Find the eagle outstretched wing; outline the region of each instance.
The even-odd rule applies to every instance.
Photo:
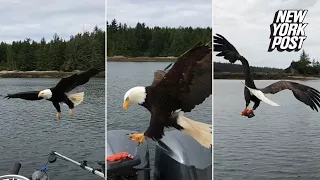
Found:
[[[38,97],[38,95],[40,91],[28,91],[24,92],[21,92],[17,93],[9,94],[3,98],[11,99],[9,98],[18,98],[26,100],[39,100],[43,99],[42,97]]]
[[[90,69],[86,71],[79,74],[74,74],[72,75],[61,79],[55,87],[55,91],[56,90],[66,93],[69,92],[78,86],[82,85],[88,82],[90,78],[96,75],[101,71],[95,68],[90,68]]]
[[[320,92],[317,90],[311,87],[301,84],[295,82],[287,81],[278,81],[264,88],[260,89],[259,90],[266,94],[275,94],[283,90],[291,90],[296,99],[311,107],[311,109],[318,111],[318,109],[320,106]]]
[[[237,50],[226,38],[219,34],[216,34],[214,37],[214,52],[219,52],[216,56],[220,57],[221,56],[223,57],[231,63],[233,63],[241,58],[242,58],[238,51]]]
[[[159,88],[164,89],[173,97],[177,97],[180,101],[182,111],[187,112],[191,111],[195,106],[200,104],[208,97],[212,94],[212,42],[206,44],[198,43],[197,45],[180,56],[172,67],[155,87],[155,88]]]

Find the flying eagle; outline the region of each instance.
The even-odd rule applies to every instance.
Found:
[[[314,88],[301,84],[295,82],[287,81],[279,81],[272,84],[264,88],[260,89],[257,88],[252,78],[248,61],[242,56],[238,52],[234,46],[230,43],[221,35],[217,34],[214,38],[214,52],[220,52],[215,56],[222,56],[231,63],[235,63],[239,59],[243,65],[245,81],[244,96],[246,104],[244,109],[240,115],[247,116],[250,118],[254,116],[253,111],[259,106],[261,101],[262,101],[272,106],[280,106],[280,105],[272,101],[265,96],[265,94],[274,94],[286,89],[291,90],[296,99],[311,107],[312,110],[318,111],[318,107],[320,107],[320,92]],[[248,107],[251,101],[254,102],[253,109],[249,110]]]
[[[72,115],[72,111],[73,107],[83,102],[84,96],[84,92],[77,93],[68,95],[66,94],[78,86],[82,85],[88,82],[90,78],[96,75],[100,72],[100,70],[93,68],[79,74],[74,74],[70,76],[61,79],[55,87],[47,89],[40,91],[35,91],[21,92],[13,94],[9,94],[4,98],[18,98],[26,100],[40,100],[44,99],[52,102],[57,111],[57,112],[56,116],[59,120],[61,116],[60,103],[64,103],[68,106],[70,110],[69,111],[70,116]]]
[[[154,75],[154,80],[151,86],[144,87],[140,86],[134,87],[127,91],[124,96],[123,109],[126,111],[131,103],[136,103],[148,109],[151,114],[150,124],[145,133],[129,134],[129,138],[139,144],[143,142],[145,138],[150,138],[154,140],[158,140],[162,138],[164,134],[164,127],[173,127],[188,134],[198,141],[202,145],[208,148],[212,145],[212,134],[211,125],[191,120],[184,115],[185,112],[190,112],[195,106],[200,104],[208,97],[212,94],[212,42],[205,44],[200,43],[180,56],[169,71],[156,71]]]

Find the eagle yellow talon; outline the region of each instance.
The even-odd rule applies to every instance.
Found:
[[[131,140],[134,141],[139,144],[142,144],[145,139],[145,135],[142,133],[137,134],[139,133],[135,134],[130,134],[128,135]]]
[[[57,113],[56,116],[57,119],[60,119],[61,118],[61,114],[59,113]]]
[[[73,112],[72,113],[72,109],[69,110],[69,115],[72,116]]]

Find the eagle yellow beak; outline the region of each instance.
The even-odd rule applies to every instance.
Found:
[[[126,110],[127,110],[130,104],[130,100],[128,99],[129,100],[125,100],[125,102],[123,104],[123,109]]]
[[[43,96],[43,93],[39,93],[38,95],[38,99],[39,98]]]

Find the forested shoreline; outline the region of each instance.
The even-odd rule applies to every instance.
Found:
[[[0,42],[0,70],[36,71],[64,71],[68,72],[76,70],[84,70],[94,66],[104,69],[105,63],[105,31],[104,31],[96,26],[91,32],[89,31],[73,35],[68,39],[62,39],[58,34],[54,34],[52,40],[47,40],[43,37],[39,43],[29,38],[11,43]]]
[[[227,62],[214,62],[215,73],[216,72],[222,72],[239,73],[243,73],[243,68],[242,64],[234,64]],[[258,72],[264,73],[262,72],[271,73],[281,73],[285,70],[280,68],[262,67],[254,66],[250,66],[251,73]]]
[[[138,22],[135,27],[129,27],[126,23],[118,22],[114,19],[111,23],[107,21],[107,56],[110,57],[116,56],[133,57],[177,57],[183,53],[187,50],[191,48],[199,42],[205,43],[212,40],[212,27],[203,28],[181,27],[177,28],[167,27],[158,27],[160,26],[150,27],[144,23]]]
[[[307,80],[308,79],[320,79],[320,62],[314,58],[311,60],[310,56],[303,50],[299,57],[298,61],[293,60],[287,69],[283,69],[279,68],[263,67],[249,66],[253,77],[258,80],[267,79],[299,79],[299,80],[303,79]],[[214,65],[214,79],[243,79],[243,69],[242,65],[238,64],[215,62]]]

